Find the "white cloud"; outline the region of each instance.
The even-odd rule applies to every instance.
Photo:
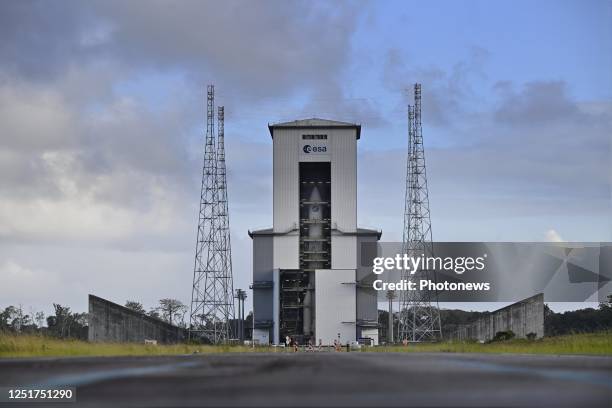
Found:
[[[549,230],[545,232],[545,240],[548,242],[565,242],[565,241],[559,234],[556,230],[552,229]]]
[[[60,274],[51,271],[38,268],[31,268],[13,259],[7,259],[0,262],[0,282],[2,283],[0,293],[0,297],[2,301],[0,308],[10,305],[17,305],[21,304],[28,310],[29,305],[33,307],[37,310],[49,310],[51,305],[43,303],[43,299],[48,299],[54,295],[61,299],[62,293],[70,288]]]

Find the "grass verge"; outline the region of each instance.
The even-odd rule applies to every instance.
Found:
[[[244,346],[215,346],[182,344],[172,345],[148,345],[137,343],[90,343],[85,341],[60,339],[37,335],[20,335],[0,333],[0,358],[13,357],[92,356],[126,356],[169,355],[190,354],[194,353],[251,352],[252,348]]]
[[[84,341],[59,339],[37,335],[20,335],[0,333],[0,358],[29,357],[92,356],[139,356],[172,355],[200,353],[250,352],[273,351],[273,347],[258,347],[254,349],[246,346],[210,346],[181,344],[175,345],[147,345],[135,343],[91,343]],[[603,333],[579,334],[544,338],[537,340],[518,339],[485,344],[474,342],[452,342],[411,344],[407,346],[387,346],[362,348],[366,352],[447,352],[470,353],[505,353],[538,354],[575,354],[612,355],[612,331]]]
[[[612,355],[612,332],[603,332],[601,333],[577,334],[542,338],[537,340],[517,339],[483,344],[476,342],[452,342],[432,343],[410,344],[406,346],[388,346],[369,348],[364,350],[375,352],[447,352],[470,353],[511,353],[534,354],[581,354],[604,355]]]

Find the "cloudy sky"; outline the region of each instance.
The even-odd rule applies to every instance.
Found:
[[[363,226],[381,228],[385,241],[401,240],[406,146],[406,105],[413,82],[422,82],[424,124],[434,239],[444,241],[612,241],[611,177],[612,82],[612,2],[606,0],[578,1],[337,1],[333,2],[293,1],[0,1],[0,308],[14,303],[48,312],[55,301],[85,312],[88,292],[121,303],[133,298],[148,307],[164,296],[190,301],[201,170],[206,84],[215,83],[218,106],[224,104],[235,287],[247,288],[250,282],[251,250],[247,230],[271,225],[271,144],[267,123],[314,116],[362,123],[359,151],[359,221]]]

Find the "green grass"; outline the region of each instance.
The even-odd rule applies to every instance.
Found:
[[[258,347],[254,349],[246,346],[209,346],[181,344],[177,345],[148,345],[133,343],[90,343],[85,341],[57,339],[38,335],[20,335],[0,333],[0,358],[15,357],[102,356],[143,356],[189,354],[196,353],[247,352],[274,351],[273,347]],[[374,347],[362,348],[366,352],[447,352],[470,353],[519,353],[542,354],[579,354],[612,355],[612,332],[579,334],[546,338],[532,341],[521,339],[485,344],[473,342],[451,342],[420,344],[411,344],[407,346]],[[276,349],[280,352],[289,352],[289,350]]]
[[[202,353],[237,352],[251,352],[255,349],[244,346],[215,346],[182,344],[172,345],[148,345],[137,343],[91,343],[84,341],[59,339],[37,335],[19,335],[0,333],[0,358],[13,357],[78,356],[137,356],[170,355]],[[259,351],[260,347],[254,350]]]
[[[579,354],[612,355],[612,332],[605,332],[601,333],[577,334],[543,338],[536,340],[517,339],[483,344],[475,342],[450,342],[419,344],[410,344],[406,346],[373,347],[365,349],[365,351],[380,352],[445,352],[468,353],[511,353],[534,354]]]

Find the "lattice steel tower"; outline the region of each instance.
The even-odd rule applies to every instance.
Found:
[[[227,316],[233,320],[235,316],[234,293],[233,285],[232,262],[230,231],[228,197],[226,169],[224,133],[224,106],[219,106],[217,113],[217,130],[218,134],[217,143],[217,159],[216,176],[218,192],[217,210],[219,235],[218,247],[222,260],[222,272],[221,277],[222,290],[225,296],[225,301],[224,305],[227,309]],[[229,324],[230,337],[235,337],[233,331],[233,327]]]
[[[214,132],[214,86],[210,84],[207,88],[207,125],[205,142],[200,205],[190,313],[190,338],[204,338],[213,343],[223,343],[232,337],[231,321],[234,317],[233,283],[232,279],[227,198],[227,190],[225,173],[224,137],[221,133],[217,144]],[[221,109],[218,118],[223,133],[223,110]]]
[[[408,106],[408,149],[405,202],[403,241],[403,252],[412,257],[433,256],[432,236],[427,181],[421,119],[421,86],[417,82],[414,86],[414,106]],[[407,291],[400,291],[400,312],[399,339],[413,342],[428,341],[435,341],[441,339],[441,323],[437,295],[435,291]],[[421,269],[411,276],[407,271],[401,279],[416,281],[427,279],[436,282],[436,272],[432,270]]]

